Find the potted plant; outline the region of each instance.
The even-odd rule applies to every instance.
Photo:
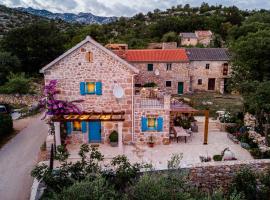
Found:
[[[151,134],[148,138],[148,142],[147,142],[149,147],[153,148],[154,146],[155,141],[155,137]]]
[[[115,131],[112,131],[109,137],[111,147],[112,146],[113,147],[117,147],[118,145],[118,132],[114,130]]]

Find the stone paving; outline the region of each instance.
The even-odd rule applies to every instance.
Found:
[[[239,144],[234,144],[227,136],[227,132],[221,132],[214,126],[215,122],[210,121],[209,129],[210,127],[208,145],[203,145],[203,123],[199,127],[199,133],[193,133],[193,136],[185,143],[183,139],[179,143],[173,142],[169,145],[157,145],[153,148],[149,148],[147,145],[137,146],[137,147],[129,145],[130,146],[124,146],[122,151],[116,147],[112,147],[107,144],[103,144],[99,146],[99,149],[105,157],[105,159],[107,162],[112,158],[117,155],[125,154],[129,158],[131,162],[141,162],[152,163],[155,169],[166,169],[167,165],[167,161],[171,158],[172,154],[177,153],[183,153],[183,158],[181,162],[181,167],[187,167],[193,164],[200,163],[199,156],[210,156],[211,158],[216,154],[220,154],[224,149],[228,147],[235,155],[238,160],[251,160],[253,159],[249,152],[241,147]],[[77,154],[79,146],[71,148],[69,148],[71,156],[70,155],[71,160],[78,158]]]

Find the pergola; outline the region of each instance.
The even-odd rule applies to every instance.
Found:
[[[175,100],[171,102],[170,108],[170,112],[175,113],[192,114],[199,113],[203,113],[205,115],[205,119],[204,136],[204,143],[202,144],[207,145],[208,143],[208,133],[209,115],[209,110],[197,110],[192,107],[189,105],[180,101],[176,100]]]
[[[125,113],[124,111],[116,112],[107,112],[103,111],[101,112],[91,111],[93,112],[89,112],[79,113],[81,114],[76,113],[65,115],[57,115],[52,117],[52,121],[55,122],[60,122],[77,121],[124,121],[125,119],[124,117]]]

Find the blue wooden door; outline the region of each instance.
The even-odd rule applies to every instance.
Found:
[[[101,142],[101,122],[99,121],[92,121],[94,122],[89,122],[89,127],[88,125],[89,129],[88,133],[89,135],[89,142]]]

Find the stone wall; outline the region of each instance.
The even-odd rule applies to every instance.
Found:
[[[0,94],[0,103],[12,104],[19,105],[25,105],[27,106],[36,105],[39,101],[41,97],[37,95],[12,95]]]
[[[198,39],[196,38],[181,38],[181,46],[196,46],[198,43]]]
[[[229,78],[229,74],[231,73],[231,68],[229,65],[229,69],[227,77],[223,75],[223,64],[229,62],[225,61],[191,61],[190,64],[190,76],[192,76],[192,91],[208,91],[208,79],[211,78],[215,78],[215,89],[214,91],[223,93],[224,89],[224,79]],[[199,79],[202,79],[202,83],[201,85],[197,84]],[[209,69],[206,69],[206,64],[209,64]]]
[[[45,83],[47,83],[51,80],[58,80],[57,89],[61,92],[57,95],[57,99],[70,101],[77,100],[84,100],[76,105],[83,111],[88,112],[94,111],[99,112],[105,111],[107,112],[114,111],[114,112],[121,111],[125,111],[125,120],[123,126],[123,139],[131,138],[132,130],[132,96],[133,88],[132,81],[134,73],[128,66],[120,62],[112,56],[93,44],[88,42],[61,60],[53,66],[45,71],[44,75],[45,77]],[[98,82],[98,81],[102,82],[102,95],[80,95],[80,82]],[[117,100],[113,94],[113,89],[116,84],[122,87],[124,91],[124,97]],[[114,127],[116,124],[108,125],[110,123],[102,123],[102,128],[107,127]],[[86,56],[88,52],[92,52],[93,58],[91,62]],[[106,139],[108,130],[107,132],[101,134],[106,142]]]
[[[189,88],[189,80],[190,82],[189,76],[188,63],[172,63],[172,67],[171,70],[167,70],[167,63],[153,63],[153,71],[147,71],[147,64],[149,63],[132,63],[135,67],[139,69],[140,71],[139,75],[135,75],[135,80],[136,84],[139,84],[144,85],[145,83],[154,82],[157,84],[160,89],[172,94],[177,94],[178,90],[178,82],[183,82],[184,88],[184,93],[188,92]],[[166,87],[166,81],[172,81],[172,83],[171,87]],[[158,70],[159,74],[157,75],[155,74],[156,70]]]
[[[134,137],[136,142],[142,144],[146,144],[147,140],[150,135],[154,135],[155,139],[155,143],[158,144],[166,143],[168,141],[169,137],[170,114],[169,106],[167,104],[171,103],[170,102],[170,97],[165,97],[163,106],[161,107],[150,107],[152,106],[142,108],[140,103],[142,99],[141,99],[139,95],[135,95],[135,117],[135,137]],[[163,130],[162,132],[154,131],[148,131],[142,132],[141,127],[141,121],[142,117],[162,117],[163,119]]]
[[[265,172],[270,166],[270,159],[263,160],[259,160],[239,161],[233,161],[215,162],[195,164],[185,169],[189,171],[188,175],[191,183],[198,187],[204,191],[212,191],[216,189],[223,188],[227,190],[230,185],[233,178],[237,172],[245,167],[249,168],[255,172]]]

